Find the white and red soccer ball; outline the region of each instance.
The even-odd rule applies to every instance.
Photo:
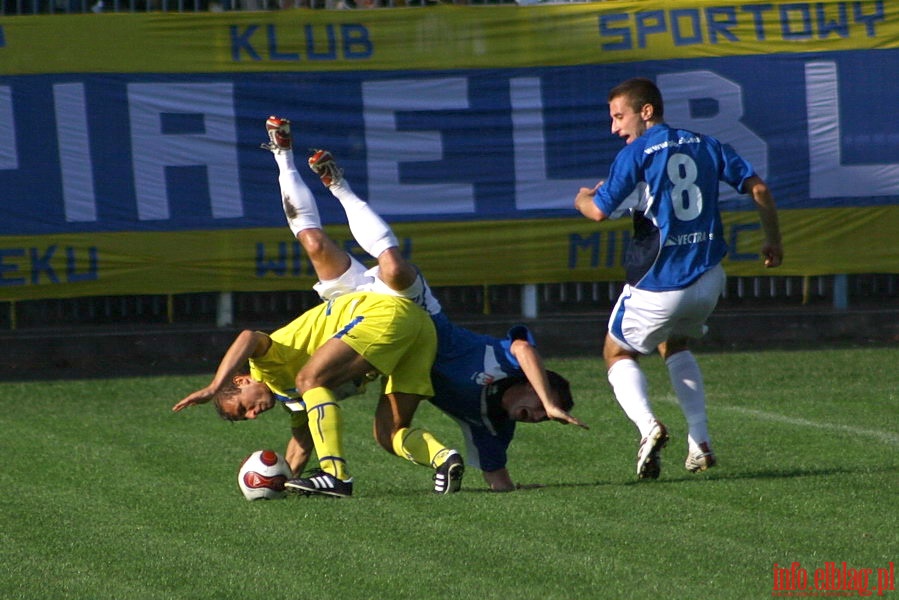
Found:
[[[241,465],[238,474],[238,485],[246,500],[273,499],[283,498],[286,494],[284,484],[291,474],[290,469],[283,456],[272,450],[258,450],[249,455]]]

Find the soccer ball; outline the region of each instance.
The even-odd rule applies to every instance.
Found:
[[[284,484],[291,474],[290,469],[285,460],[280,454],[272,450],[260,450],[254,452],[243,461],[238,473],[238,485],[246,500],[273,499],[283,498],[286,494]]]

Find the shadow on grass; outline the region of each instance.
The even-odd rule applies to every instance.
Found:
[[[885,465],[874,467],[863,467],[839,466],[815,468],[765,469],[753,471],[728,472],[724,470],[716,470],[705,473],[691,474],[668,478],[664,477],[658,480],[636,480],[625,482],[625,485],[656,484],[691,482],[703,482],[751,479],[777,479],[830,476],[835,475],[863,475],[877,473],[899,472],[899,465]]]
[[[592,488],[614,486],[653,485],[674,484],[687,482],[692,483],[705,483],[717,481],[777,479],[790,479],[812,477],[823,477],[837,475],[862,475],[880,473],[899,473],[899,465],[886,465],[882,466],[858,468],[859,467],[840,466],[816,468],[768,469],[752,471],[729,472],[722,470],[696,474],[687,474],[671,477],[663,476],[656,480],[607,480],[576,482],[566,482],[542,485],[531,489]],[[462,491],[475,492],[490,492],[485,489],[467,490]]]
[[[811,477],[824,477],[836,475],[861,475],[881,473],[899,473],[899,465],[886,465],[877,467],[855,468],[846,466],[826,467],[822,468],[766,469],[755,471],[728,472],[720,470],[697,474],[688,474],[667,478],[663,475],[659,480],[604,480],[542,484],[523,484],[515,490],[497,494],[537,492],[541,490],[580,489],[642,485],[658,485],[686,483],[711,483],[717,481],[781,479],[793,479]],[[385,492],[391,497],[428,495],[437,496],[424,489],[379,489],[363,491],[353,497],[372,498],[383,497]],[[312,494],[308,495],[290,493],[287,498],[318,500],[316,499],[340,500],[329,496]],[[494,494],[491,490],[484,488],[467,488],[463,486],[459,493],[464,494]]]

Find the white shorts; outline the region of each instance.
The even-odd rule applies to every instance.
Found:
[[[608,325],[608,333],[616,343],[625,349],[647,355],[655,351],[658,345],[672,337],[700,338],[707,332],[706,321],[713,311],[724,288],[726,274],[720,264],[705,273],[690,286],[681,290],[659,292],[643,290],[626,285],[611,314]]]
[[[351,266],[339,278],[327,281],[320,281],[312,287],[324,300],[329,300],[348,293],[358,291],[371,291],[383,294],[408,298],[423,308],[431,315],[439,313],[443,309],[420,273],[411,287],[401,291],[396,291],[390,288],[379,276],[379,266],[367,268],[355,258],[351,257]]]
[[[331,280],[320,281],[313,285],[313,289],[317,292],[322,299],[326,301],[352,292],[365,290],[374,283],[374,276],[369,274],[367,268],[355,258],[350,257],[350,267],[339,278]]]

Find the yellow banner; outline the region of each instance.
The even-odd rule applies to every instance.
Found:
[[[284,227],[230,231],[77,234],[34,237],[5,237],[0,252],[0,300],[128,294],[139,288],[144,295],[212,291],[266,291],[308,289],[317,280],[303,252]],[[621,262],[630,227],[628,219],[598,225],[581,218],[520,221],[397,224],[395,229],[405,253],[435,286],[607,281],[623,280]],[[782,210],[781,216],[786,258],[782,268],[765,270],[758,255],[762,240],[757,217],[752,211],[725,214],[725,234],[732,251],[724,263],[728,274],[736,276],[775,275],[793,276],[869,272],[894,272],[899,226],[899,205],[867,208],[861,216],[857,209]],[[345,227],[329,227],[327,232],[342,244],[351,240]],[[359,250],[358,258],[371,261]]]
[[[440,6],[417,9],[341,11],[301,10],[213,13],[123,13],[0,18],[5,45],[0,50],[0,70],[4,75],[42,73],[174,73],[338,71],[492,68],[622,63],[631,61],[890,48],[899,48],[899,3],[880,0],[800,2],[780,0],[764,2],[697,0],[687,3],[664,0],[634,0],[567,5],[470,7]]]

